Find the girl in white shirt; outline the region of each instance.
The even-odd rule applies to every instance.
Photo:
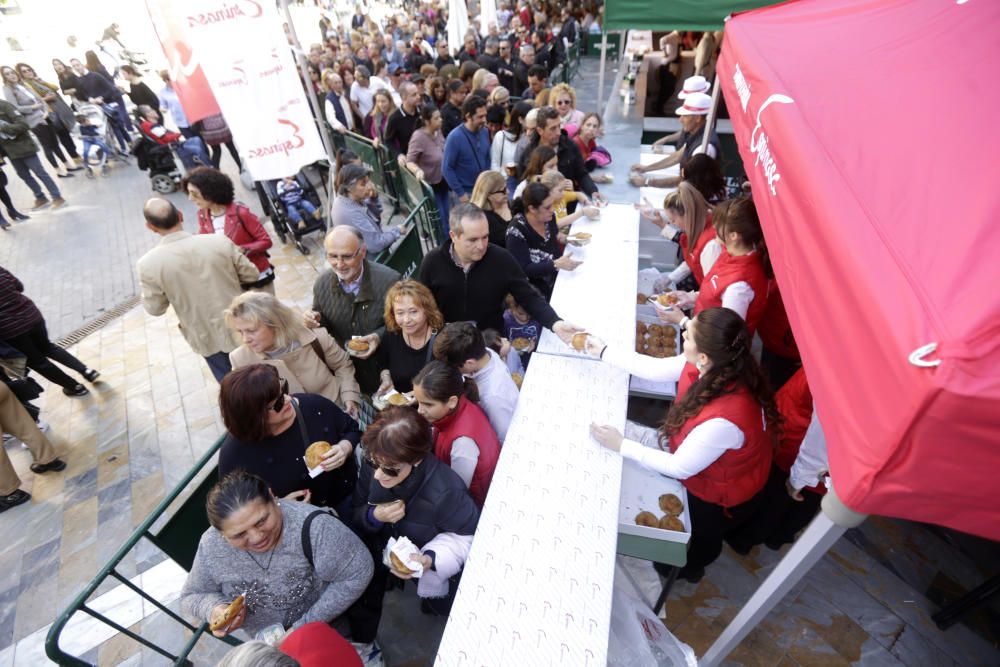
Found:
[[[695,316],[685,332],[683,354],[671,358],[651,359],[629,350],[610,348],[594,337],[588,337],[587,352],[643,378],[662,381],[678,381],[686,361],[697,367],[699,376],[683,396],[672,404],[654,442],[645,444],[624,438],[613,426],[593,424],[590,432],[599,443],[661,474],[680,480],[686,488],[691,522],[688,561],[678,576],[696,583],[704,573],[704,567],[714,561],[721,552],[723,540],[735,534],[752,519],[760,506],[771,463],[772,441],[777,435],[780,419],[773,396],[750,350],[750,337],[742,318],[729,308],[711,308]]]

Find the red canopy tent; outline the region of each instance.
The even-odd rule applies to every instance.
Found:
[[[781,290],[827,439],[833,484],[841,500],[852,510],[940,524],[1000,540],[1000,504],[996,499],[996,472],[1000,467],[1000,260],[1000,189],[998,183],[1000,87],[995,79],[1000,60],[1000,3],[983,0],[826,0],[793,2],[736,15],[728,22],[718,72],[741,155],[748,173]],[[931,343],[936,349],[913,354]]]

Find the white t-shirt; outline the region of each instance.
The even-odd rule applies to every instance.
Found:
[[[373,107],[374,103],[374,94],[381,89],[392,91],[388,84],[376,76],[371,76],[368,87],[363,87],[356,81],[352,83],[350,94],[350,100],[357,105],[359,111],[362,118],[366,117]]]
[[[507,366],[498,353],[488,347],[487,352],[490,357],[489,363],[471,376],[478,388],[480,398],[479,405],[486,414],[500,441],[504,440],[514,412],[519,395],[517,387],[512,378]]]

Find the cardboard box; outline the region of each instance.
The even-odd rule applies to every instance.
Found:
[[[650,540],[667,541],[687,544],[690,538],[691,524],[686,490],[680,482],[644,468],[636,462],[626,459],[623,462],[622,480],[619,511],[619,532]],[[680,519],[686,528],[685,532],[673,531],[637,525],[634,520],[636,515],[643,511],[650,511],[659,518],[665,513],[660,509],[658,500],[660,495],[670,493],[679,497],[684,506]]]

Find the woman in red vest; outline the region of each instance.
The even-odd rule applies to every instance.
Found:
[[[699,374],[687,393],[673,403],[658,434],[658,449],[625,438],[613,426],[592,424],[590,432],[599,443],[661,474],[680,480],[687,489],[691,536],[686,564],[678,576],[695,583],[704,575],[704,568],[720,555],[723,541],[749,523],[760,508],[772,458],[772,443],[780,430],[780,418],[773,396],[750,350],[750,336],[742,319],[729,308],[710,308],[693,317],[685,333],[683,355],[660,360],[643,357],[647,362],[638,368],[633,350],[615,350],[596,340],[588,340],[588,351],[635,374],[649,378],[651,366],[657,380],[678,380],[685,360],[696,367]]]
[[[413,378],[413,390],[418,406],[418,412],[432,424],[435,437],[434,453],[437,458],[456,472],[469,488],[470,494],[478,507],[483,507],[499,456],[500,442],[486,415],[478,405],[478,391],[474,381],[464,377],[459,370],[435,359],[428,364]]]
[[[745,196],[724,201],[713,209],[713,224],[723,248],[719,257],[706,273],[698,292],[672,292],[679,299],[678,308],[659,312],[661,320],[684,327],[689,319],[680,311],[693,305],[693,315],[709,308],[724,307],[731,309],[745,319],[750,335],[754,334],[764,312],[767,298],[768,280],[772,276],[763,235],[755,206],[751,198]]]

